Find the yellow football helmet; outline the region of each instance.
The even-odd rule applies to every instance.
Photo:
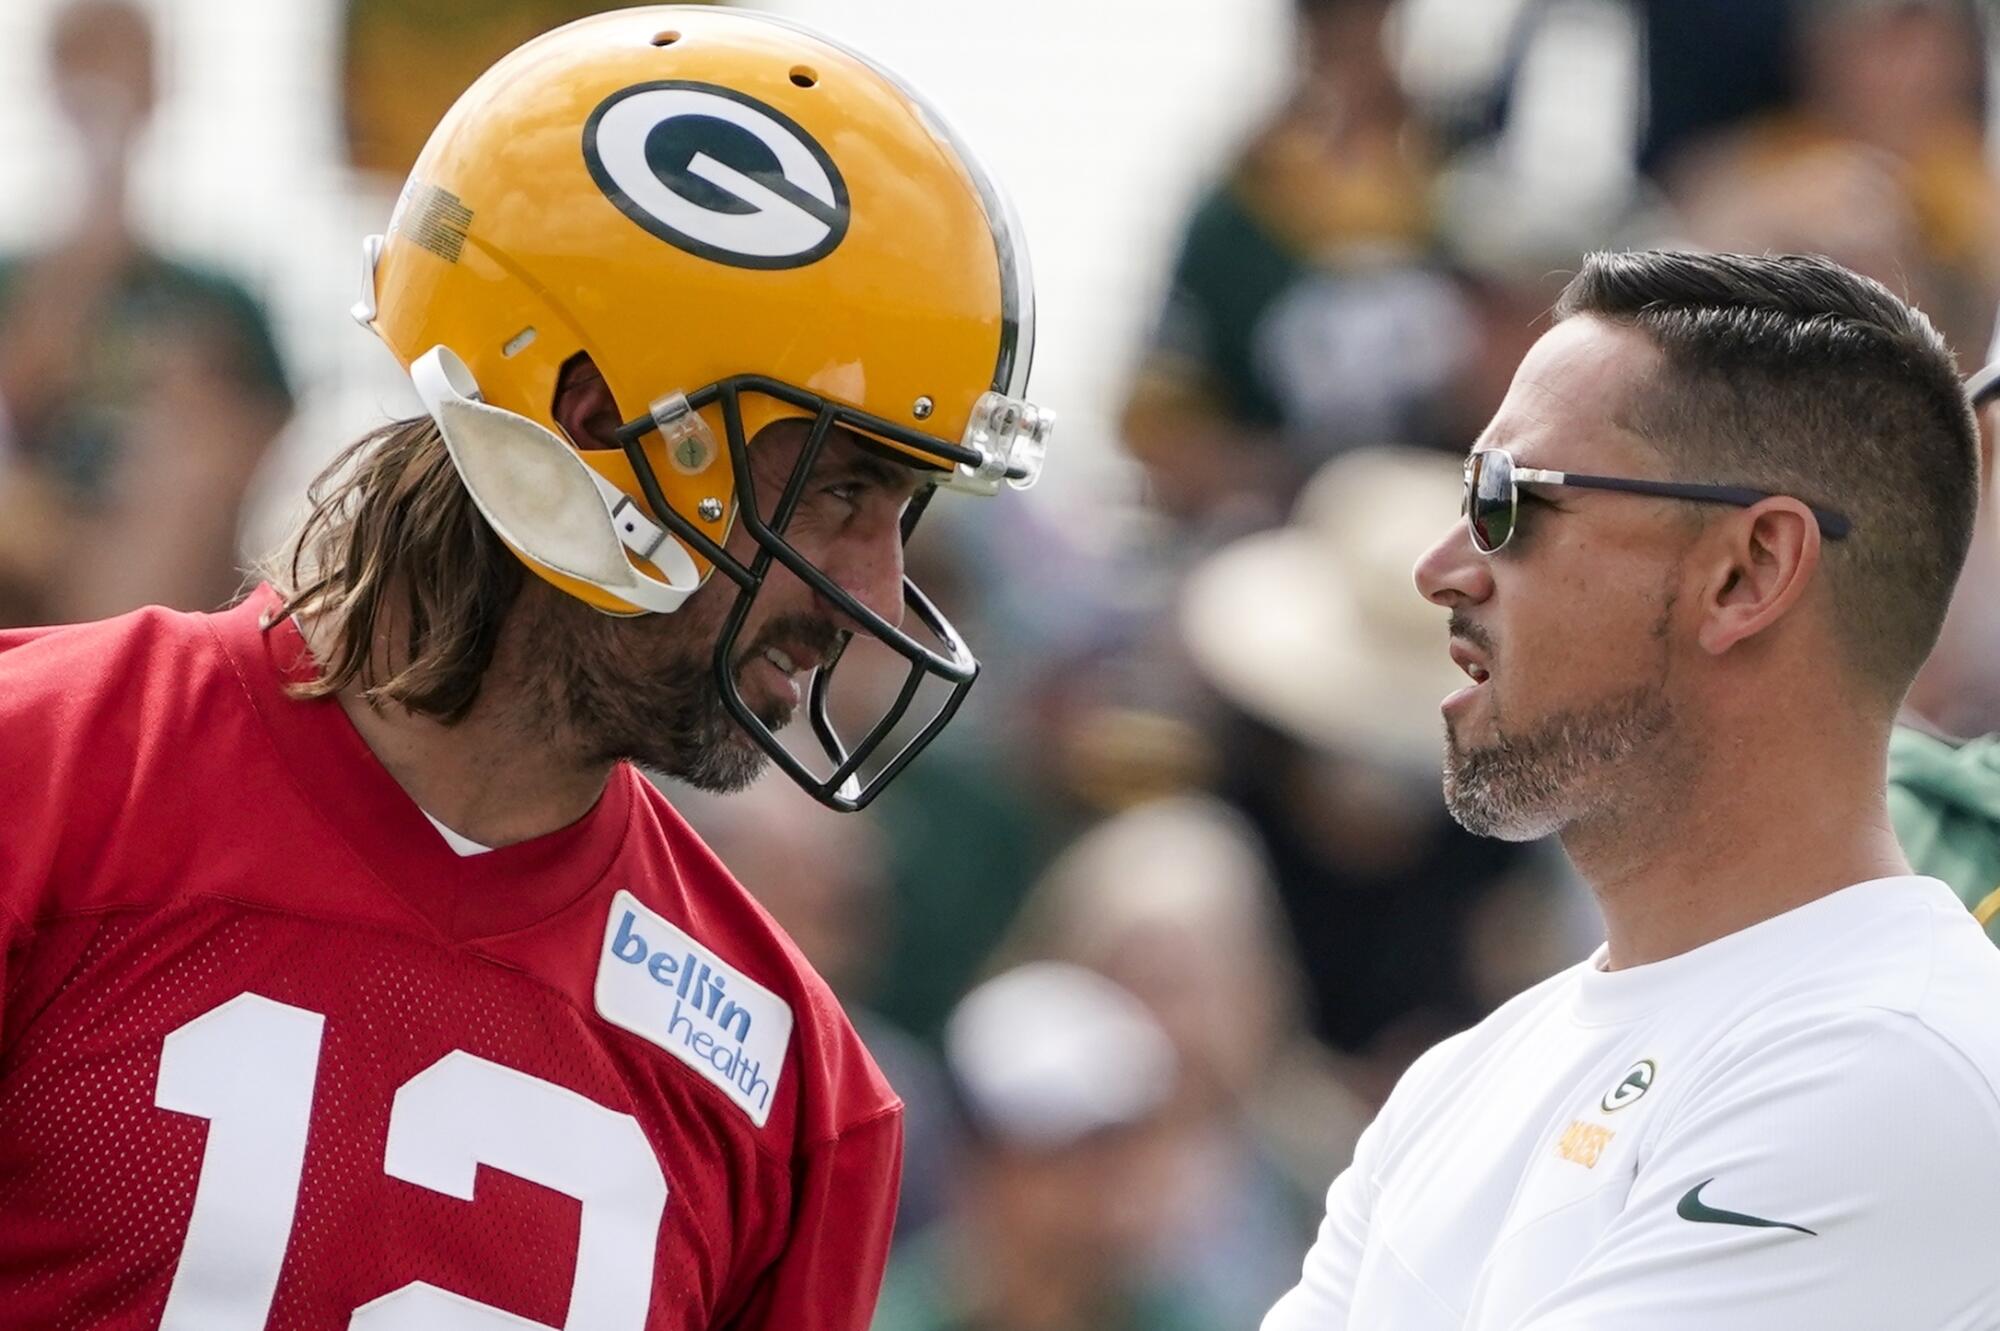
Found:
[[[836,808],[860,807],[948,720],[979,667],[949,624],[907,580],[904,599],[933,644],[890,626],[796,553],[753,501],[746,446],[767,424],[793,416],[816,423],[797,466],[802,477],[833,424],[859,432],[936,474],[938,487],[988,494],[1038,478],[1053,418],[1025,400],[1035,316],[1026,248],[1004,195],[933,108],[880,66],[825,38],[767,14],[665,5],[596,15],[550,32],[504,58],[459,98],[418,159],[384,236],[367,240],[365,294],[354,310],[408,369],[473,499],[501,539],[538,575],[608,614],[669,613],[718,569],[741,589],[716,653],[716,680],[730,711],[795,779]],[[834,770],[817,777],[789,753],[738,697],[728,661],[749,603],[775,560],[911,663],[898,708],[851,753],[826,718],[827,666],[812,681],[812,722]],[[622,451],[575,444],[551,414],[560,373],[579,352],[590,355],[620,408]],[[916,739],[863,785],[858,777],[928,675],[949,681],[953,694]],[[739,519],[759,547],[747,565],[722,548]]]

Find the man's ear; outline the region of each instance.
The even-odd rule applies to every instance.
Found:
[[[1818,567],[1823,538],[1811,510],[1799,500],[1776,495],[1712,525],[1702,545],[1709,568],[1702,586],[1698,639],[1704,649],[1716,656],[1768,629],[1791,611],[1805,593]]]
[[[588,353],[580,352],[565,363],[560,373],[552,407],[552,416],[574,445],[583,449],[620,447],[615,431],[622,422],[615,402],[606,383]]]

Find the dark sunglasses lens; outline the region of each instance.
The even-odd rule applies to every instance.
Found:
[[[1475,547],[1485,553],[1492,553],[1502,546],[1510,536],[1515,514],[1511,459],[1503,452],[1492,450],[1475,454],[1468,464],[1466,501],[1468,524]]]

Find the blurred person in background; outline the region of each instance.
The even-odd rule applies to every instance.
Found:
[[[1909,737],[1914,752],[1922,749],[1914,736],[1977,736],[2000,730],[2000,598],[1993,593],[2000,576],[2000,507],[1993,502],[1995,438],[2000,429],[2000,332],[2000,319],[1996,319],[1994,338],[1987,351],[1986,366],[1969,377],[1966,384],[1981,430],[1981,502],[1968,558],[1938,640],[1904,702],[1906,726],[1898,738]]]
[[[1157,324],[1122,416],[1125,445],[1146,471],[1152,499],[1170,518],[1198,529],[1262,527],[1280,519],[1302,482],[1319,464],[1348,447],[1389,439],[1454,448],[1474,424],[1456,404],[1454,380],[1473,355],[1473,313],[1460,286],[1438,262],[1430,197],[1435,167],[1426,132],[1397,81],[1383,38],[1393,0],[1297,0],[1301,79],[1273,122],[1263,128],[1191,215]]]
[[[1739,126],[1746,119],[1779,109],[1793,96],[1794,10],[1820,0],[1636,0],[1643,34],[1644,96],[1636,165],[1651,176],[1693,142]]]
[[[0,633],[0,1309],[17,1325],[364,1328],[568,1325],[602,1331],[859,1331],[871,1316],[895,1210],[902,1109],[826,984],[640,769],[726,794],[774,765],[829,807],[856,810],[903,768],[876,752],[904,703],[855,743],[820,725],[818,755],[793,753],[777,736],[854,640],[872,638],[957,699],[979,664],[904,569],[904,538],[938,488],[989,496],[1039,476],[1048,420],[1024,398],[1035,332],[1024,240],[1004,194],[932,106],[864,55],[784,21],[722,8],[661,6],[595,15],[522,46],[462,93],[420,156],[385,233],[365,241],[366,280],[352,312],[408,375],[426,413],[366,432],[312,486],[305,520],[255,592],[220,614],[150,610],[89,624]]]
[[[1692,242],[1717,250],[1823,253],[1902,292],[1930,315],[1951,346],[1968,356],[1983,344],[2000,285],[2000,184],[1985,145],[1986,44],[1979,13],[1970,0],[1810,0],[1793,9],[1793,94],[1788,103],[1686,145],[1660,169]]]
[[[435,126],[458,94],[499,57],[536,36],[571,21],[615,6],[600,0],[342,0],[342,119],[349,159],[357,169],[385,178],[391,188],[402,183]]]
[[[1877,284],[1822,259],[1648,252],[1590,255],[1465,467],[1462,511],[1415,567],[1418,591],[1449,613],[1450,655],[1472,682],[1444,700],[1446,801],[1468,829],[1513,840],[1555,834],[1602,905],[1608,938],[1595,954],[1428,1053],[1404,1077],[1334,1186],[1300,1282],[1265,1319],[1266,1331],[1480,1328],[1988,1327],[2000,1293],[1990,1255],[1991,1197],[2000,1190],[2000,959],[1944,883],[1913,875],[1890,830],[1883,775],[1896,709],[1936,635],[1970,539],[1978,488],[1978,438],[1949,350],[1926,318]]]
[[[1066,848],[1031,893],[1006,956],[1066,960],[1106,976],[1144,1002],[1174,1047],[1182,1076],[1162,1115],[1162,1163],[1156,1204],[1162,1220],[1155,1269],[1179,1288],[1208,1323],[1231,1327],[1250,1326],[1294,1277],[1297,1247],[1310,1235],[1324,1179],[1345,1163],[1370,1109],[1339,1080],[1340,1063],[1304,1029],[1304,986],[1256,836],[1239,814],[1208,796],[1154,799],[1107,819]]]
[[[1033,652],[1034,635],[1048,627],[1023,606],[1016,614],[996,613],[994,583],[1012,578],[1003,563],[1022,559],[1020,549],[1046,553],[1049,547],[1035,539],[1001,556],[994,547],[1015,545],[993,529],[996,522],[1009,537],[1023,536],[1017,525],[1034,518],[996,516],[991,522],[949,510],[928,515],[905,549],[907,573],[940,603],[953,605],[953,619],[967,639],[996,644],[998,660],[982,655],[982,676],[944,734],[925,751],[922,780],[896,783],[868,808],[868,822],[880,832],[887,887],[877,915],[868,993],[871,1007],[896,1028],[933,1043],[950,1011],[976,980],[1051,850],[1050,797],[1028,770],[1020,717],[1036,701],[1036,683],[1047,664]],[[829,711],[846,734],[862,731],[892,703],[909,673],[901,656],[858,640],[842,653],[840,687],[829,691]],[[1051,562],[1076,577],[1087,563],[1053,556]],[[892,753],[913,725],[883,746]]]
[[[1993,585],[2000,572],[2000,538],[1992,495],[1996,436],[2000,436],[2000,326],[1986,366],[1967,380],[1968,396],[1979,419],[1981,443],[1981,505],[1971,549],[1941,639],[1913,687],[1889,750],[1889,807],[1898,839],[1915,870],[1947,881],[1995,943],[2000,943],[2000,732],[2000,713],[1994,710],[1995,658],[2000,652],[2000,618],[1993,610]]]
[[[1445,613],[1401,591],[1404,573],[1423,550],[1434,515],[1457,503],[1459,465],[1427,450],[1360,448],[1326,465],[1307,486],[1289,525],[1226,545],[1194,569],[1183,592],[1179,623],[1193,665],[1230,706],[1221,728],[1222,765],[1216,790],[1250,818],[1270,856],[1287,926],[1310,986],[1310,1020],[1317,1035],[1349,1058],[1344,1071],[1357,1092],[1373,1107],[1421,1049],[1482,1017],[1496,995],[1471,967],[1484,906],[1522,875],[1538,877],[1535,852],[1471,835],[1452,821],[1437,791],[1435,771],[1443,747],[1435,700],[1452,687],[1457,671],[1436,649]],[[1564,900],[1551,890],[1543,946],[1527,963],[1555,970],[1576,930],[1563,922]]]
[[[946,1218],[897,1253],[885,1285],[873,1331],[1226,1331],[1227,1324],[1203,1320],[1172,1285],[1158,1281],[1149,1264],[1161,1223],[1161,1130],[1178,1074],[1172,1043],[1138,1000],[1095,972],[1056,962],[1038,962],[1007,970],[968,993],[946,1024],[945,1062],[962,1110],[963,1139]]]
[[[244,498],[265,452],[291,411],[292,395],[263,311],[235,280],[155,254],[134,232],[127,196],[132,154],[157,105],[157,69],[153,33],[145,11],[128,0],[79,0],[58,12],[50,42],[50,73],[57,104],[75,135],[88,186],[80,216],[67,233],[39,253],[0,260],[0,625],[93,619],[152,603],[201,610],[227,602],[242,582],[236,540]]]

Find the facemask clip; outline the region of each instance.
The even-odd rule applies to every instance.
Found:
[[[685,393],[677,392],[657,399],[650,405],[649,414],[665,446],[667,456],[675,468],[683,474],[694,475],[707,470],[717,456],[717,445],[713,434],[703,417],[691,407]]]

